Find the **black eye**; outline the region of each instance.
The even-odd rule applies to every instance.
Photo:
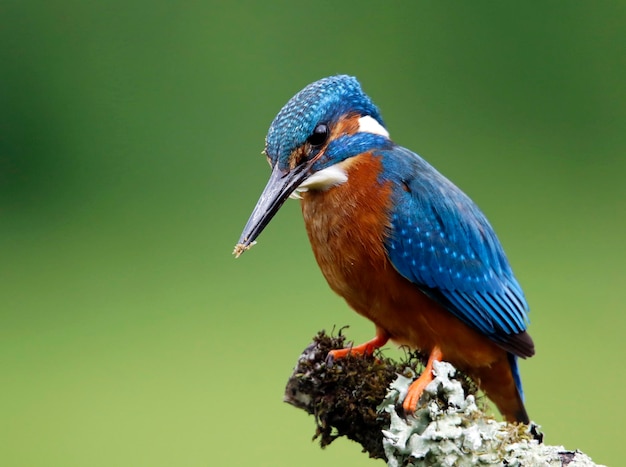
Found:
[[[316,126],[313,132],[307,139],[307,141],[311,146],[316,147],[322,146],[328,139],[330,132],[329,127],[325,124],[321,123]]]

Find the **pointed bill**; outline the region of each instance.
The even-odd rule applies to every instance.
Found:
[[[242,233],[238,243],[235,247],[233,254],[238,257],[253,246],[256,239],[268,224],[286,200],[295,190],[309,174],[304,165],[285,173],[278,168],[278,163],[271,172],[270,178],[257,203]]]

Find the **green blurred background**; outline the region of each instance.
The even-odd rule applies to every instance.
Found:
[[[359,342],[372,336],[373,326],[349,310],[327,287],[313,259],[296,202],[289,202],[261,237],[258,247],[235,262],[230,253],[270,172],[260,153],[268,125],[285,101],[309,82],[336,73],[355,74],[382,111],[394,140],[424,156],[474,198],[493,222],[529,299],[537,356],[522,364],[529,414],[544,427],[547,442],[584,450],[600,463],[620,464],[622,449],[625,339],[624,234],[626,223],[626,5],[622,2],[404,2],[269,2],[83,1],[2,0],[0,10],[0,466],[174,466],[253,465],[264,466],[375,465],[345,439],[322,451],[312,442],[313,419],[281,402],[284,385],[300,352],[319,329],[350,324],[349,336]]]

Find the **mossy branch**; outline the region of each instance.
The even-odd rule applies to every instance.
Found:
[[[396,362],[378,353],[371,357],[347,357],[338,361],[328,360],[328,351],[346,346],[345,338],[340,331],[336,337],[330,336],[321,331],[303,352],[286,387],[285,401],[314,415],[316,423],[315,439],[324,447],[343,435],[357,442],[370,457],[385,460],[390,467],[499,465],[504,466],[568,466],[572,467],[595,466],[591,459],[579,451],[569,451],[562,447],[543,444],[536,426],[518,425],[495,421],[476,401],[477,388],[470,379],[461,374],[446,362],[436,363],[434,369],[435,380],[426,388],[419,406],[413,417],[405,417],[402,411],[401,403],[411,382],[423,368],[421,355],[409,353],[405,362]]]

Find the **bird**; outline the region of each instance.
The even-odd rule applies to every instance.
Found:
[[[500,242],[485,215],[465,193],[420,156],[392,141],[377,107],[363,91],[357,78],[345,75],[322,78],[306,86],[285,104],[271,123],[265,142],[264,154],[271,167],[271,174],[233,252],[237,258],[254,245],[257,238],[288,198],[299,199],[306,229],[316,261],[331,289],[344,299],[351,308],[375,324],[375,337],[363,344],[331,352],[330,358],[339,359],[349,355],[370,355],[389,341],[415,349],[427,356],[426,369],[411,385],[403,402],[405,413],[414,413],[425,388],[433,379],[433,362],[445,360],[468,375],[494,403],[507,422],[530,424],[525,406],[518,359],[534,356],[534,343],[527,331],[529,307]]]

